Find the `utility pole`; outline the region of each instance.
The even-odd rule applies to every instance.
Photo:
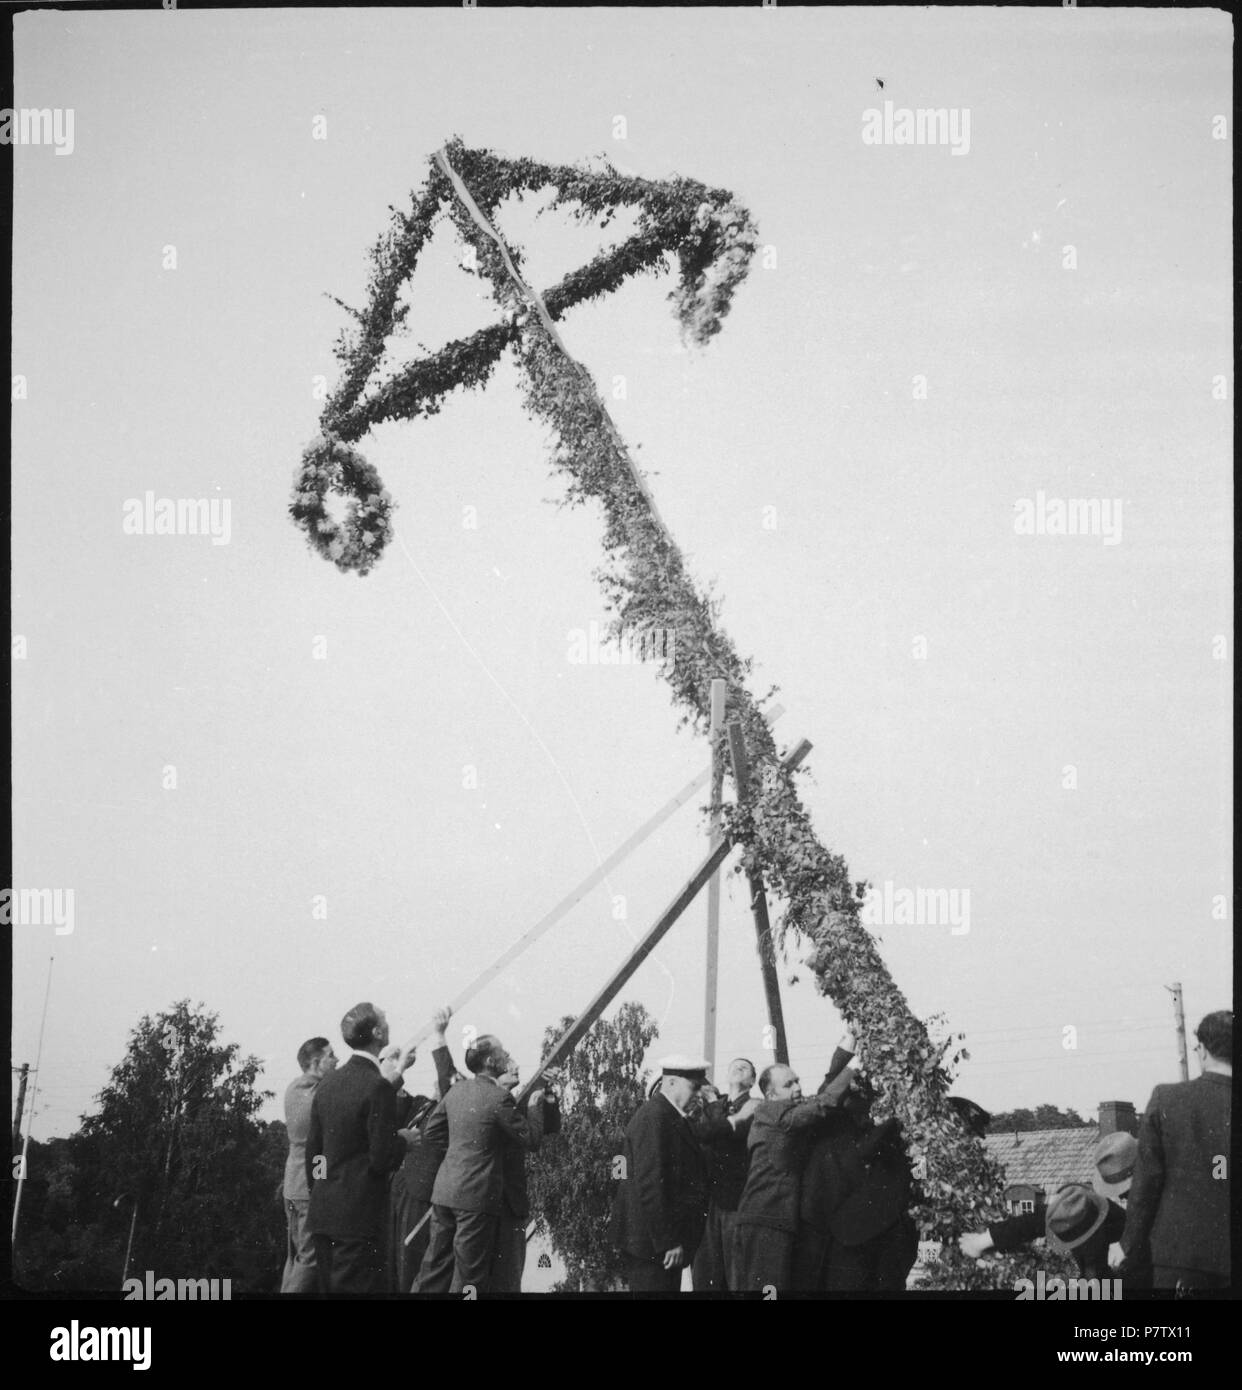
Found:
[[[19,1085],[12,1131],[13,1146],[15,1150],[20,1146],[22,1134],[22,1122],[25,1099],[30,1068],[28,1062],[21,1065]]]
[[[720,875],[717,871],[708,882],[704,1030],[703,1054],[710,1070],[714,1067],[717,1035],[717,987],[719,952]],[[721,842],[721,811],[723,791],[724,759],[720,736],[723,728],[727,682],[720,678],[712,678],[710,690],[710,720],[709,737],[711,749],[711,815],[708,847],[713,851]]]
[[[1189,1081],[1187,1044],[1181,982],[1177,982],[1171,987],[1166,987],[1173,996],[1174,1009],[1181,1081]]]

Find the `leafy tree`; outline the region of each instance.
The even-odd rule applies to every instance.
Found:
[[[1033,1110],[1022,1108],[993,1115],[986,1131],[990,1134],[1009,1134],[1017,1132],[1032,1132],[1046,1130],[1090,1127],[1093,1122],[1082,1117],[1072,1109],[1062,1110],[1052,1104],[1041,1104]]]
[[[255,1089],[261,1064],[256,1057],[238,1058],[238,1045],[220,1042],[218,1016],[184,1000],[154,1017],[143,1016],[131,1036],[127,1052],[98,1098],[99,1108],[71,1138],[42,1146],[30,1165],[32,1202],[18,1237],[17,1277],[26,1287],[119,1288],[130,1224],[136,1206],[130,1274],[175,1278],[231,1277],[235,1290],[273,1288],[283,1256],[283,1218],[278,1193],[284,1158],[283,1126],[260,1124],[255,1113],[272,1093]]]
[[[562,1071],[562,1128],[559,1136],[543,1146],[528,1164],[532,1209],[539,1230],[548,1234],[553,1247],[566,1266],[567,1277],[559,1287],[573,1291],[598,1291],[619,1287],[623,1274],[622,1258],[607,1237],[616,1183],[612,1172],[627,1124],[646,1097],[642,1060],[659,1030],[643,1006],[632,1002],[623,1004],[612,1021],[600,1020],[577,1046]],[[544,1056],[574,1018],[568,1016],[544,1035]]]

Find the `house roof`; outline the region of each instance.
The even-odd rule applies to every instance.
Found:
[[[1046,1195],[1068,1181],[1091,1182],[1095,1174],[1094,1151],[1099,1139],[1098,1125],[1087,1127],[1026,1132],[1015,1134],[996,1134],[985,1136],[984,1143],[990,1156],[996,1160],[1004,1172],[1007,1186],[1022,1184],[1042,1189]]]

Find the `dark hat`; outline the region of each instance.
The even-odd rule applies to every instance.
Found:
[[[1085,1184],[1072,1183],[1060,1187],[1048,1201],[1045,1220],[1047,1241],[1052,1248],[1067,1254],[1087,1240],[1100,1228],[1108,1214],[1109,1200]]]
[[[958,1096],[948,1096],[947,1101],[948,1105],[953,1108],[966,1127],[979,1136],[983,1135],[992,1117],[989,1113],[976,1103],[966,1098]]]
[[[1097,1175],[1093,1183],[1096,1191],[1106,1197],[1117,1196],[1129,1191],[1138,1151],[1137,1139],[1123,1131],[1117,1131],[1101,1139],[1094,1152]]]

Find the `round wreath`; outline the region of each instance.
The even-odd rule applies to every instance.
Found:
[[[295,480],[294,496],[288,512],[304,531],[311,547],[343,571],[353,570],[364,576],[376,562],[392,535],[390,514],[394,504],[377,471],[360,452],[332,434],[322,434],[305,449]],[[345,518],[339,523],[328,514],[326,500],[330,492],[350,498]]]

